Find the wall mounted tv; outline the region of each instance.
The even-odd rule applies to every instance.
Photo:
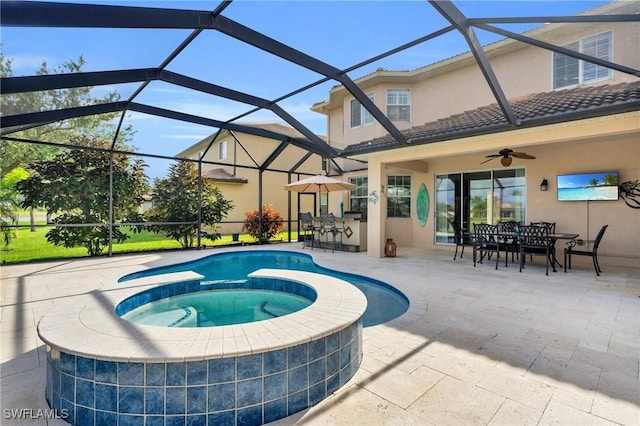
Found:
[[[618,200],[619,194],[619,176],[617,171],[557,175],[557,197],[558,201],[604,201]]]

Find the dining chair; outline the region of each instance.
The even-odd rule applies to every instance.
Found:
[[[310,212],[299,212],[299,219],[301,224],[301,228],[303,232],[303,248],[309,246],[313,249],[314,242],[317,229],[313,221],[313,218]]]
[[[501,238],[501,244],[504,248],[506,257],[505,262],[505,266],[507,266],[508,254],[510,251],[512,255],[512,263],[515,257],[519,258],[519,248],[517,239],[515,236],[503,235]],[[519,227],[521,226],[521,221],[500,221],[497,223],[498,227],[499,233],[504,234],[514,234],[519,231]]]
[[[569,269],[571,269],[571,256],[573,255],[592,256],[594,268],[598,277],[602,271],[599,265],[597,254],[600,243],[606,230],[609,225],[603,225],[598,233],[594,242],[591,250],[574,250],[574,246],[576,245],[576,239],[569,242],[567,247],[564,250],[564,272],[568,271],[567,270],[567,264]]]
[[[534,254],[544,254],[546,259],[546,275],[548,275],[549,265],[551,262],[554,273],[556,271],[553,259],[554,242],[549,237],[549,232],[547,227],[534,225],[523,225],[519,227],[519,234],[518,239],[520,259],[520,273],[524,267],[526,253],[531,256]]]
[[[461,258],[463,257],[464,251],[464,246],[473,246],[470,233],[462,228],[458,222],[452,221],[450,223],[454,231],[455,252],[453,260],[456,260],[457,255],[459,247],[462,247],[461,252]]]
[[[481,223],[479,224],[474,224],[474,231],[471,237],[473,248],[473,256],[474,268],[477,263],[483,263],[483,260],[486,256],[489,261],[491,257],[495,252],[496,256],[496,263],[495,268],[498,269],[499,251],[500,247],[499,242],[496,237],[498,232],[498,226],[485,223]],[[478,261],[478,253],[480,257]]]
[[[332,252],[335,251],[338,244],[338,235],[339,239],[340,248],[342,248],[343,241],[342,237],[344,229],[337,224],[336,218],[333,213],[321,217],[322,224],[321,226],[324,231],[325,237],[325,247],[329,245],[329,237],[331,236],[332,239],[331,244]]]

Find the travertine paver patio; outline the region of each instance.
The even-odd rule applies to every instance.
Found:
[[[390,283],[404,291],[412,301],[409,313],[387,324],[364,329],[364,357],[361,368],[349,384],[317,406],[283,420],[276,424],[353,425],[409,424],[422,425],[503,424],[507,425],[546,424],[582,425],[599,424],[640,425],[640,267],[626,269],[603,266],[604,273],[598,278],[588,263],[576,264],[571,272],[544,275],[544,266],[534,261],[521,274],[515,265],[495,270],[491,264],[473,266],[468,253],[463,260],[451,261],[451,252],[398,248],[398,258],[371,259],[364,253],[335,253],[304,249],[297,243],[261,247],[311,253],[318,265],[365,275]],[[2,425],[62,425],[66,422],[41,418],[13,420],[7,410],[33,409],[26,417],[37,417],[38,409],[45,409],[45,348],[36,335],[36,326],[42,315],[64,299],[88,297],[126,273],[214,254],[221,250],[157,253],[17,265],[2,267],[1,298],[1,333]],[[247,247],[234,250],[254,250]]]

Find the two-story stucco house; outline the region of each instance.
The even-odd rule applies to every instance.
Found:
[[[355,81],[407,140],[398,142],[342,85],[332,88],[327,99],[314,105],[312,109],[328,117],[327,137],[331,145],[342,150],[342,158],[367,162],[344,177],[367,191],[330,194],[329,209],[334,211],[339,203],[364,212],[368,221],[368,255],[383,256],[385,239],[392,237],[398,246],[451,249],[453,238],[452,220],[467,228],[480,221],[492,223],[508,219],[524,222],[555,221],[557,231],[578,233],[583,240],[593,240],[603,224],[610,225],[599,251],[603,262],[638,264],[640,252],[640,210],[631,206],[624,193],[615,201],[562,201],[558,199],[558,176],[586,173],[618,173],[619,183],[640,180],[640,79],[636,70],[640,69],[640,27],[637,21],[597,23],[551,23],[522,34],[536,41],[537,45],[509,38],[484,47],[484,54],[497,83],[498,97],[471,52],[410,71],[378,70]],[[640,2],[613,2],[583,13],[589,15],[640,14]],[[623,65],[614,69],[545,49],[545,42]],[[429,199],[427,217],[419,217],[416,197],[423,184]],[[491,157],[504,149],[522,152],[535,159]],[[422,212],[426,209],[422,193]]]

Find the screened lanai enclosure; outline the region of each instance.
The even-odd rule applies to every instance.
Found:
[[[547,23],[566,23],[568,31],[585,23],[617,24],[638,21],[638,15],[578,15],[586,5],[596,7],[608,1],[576,2],[506,2],[462,1],[221,1],[106,1],[98,2],[1,1],[0,12],[2,29],[1,132],[2,179],[21,169],[33,174],[34,164],[50,162],[47,171],[62,179],[69,169],[52,170],[52,159],[73,157],[73,152],[90,152],[106,161],[109,167],[90,179],[104,190],[86,197],[102,198],[103,214],[75,216],[82,219],[62,220],[71,208],[59,200],[48,205],[49,222],[35,226],[65,228],[101,228],[108,241],[108,254],[120,237],[114,227],[189,226],[197,230],[195,246],[200,248],[205,226],[203,198],[206,179],[229,184],[247,184],[245,194],[258,212],[259,236],[263,225],[262,206],[273,202],[265,196],[265,188],[323,173],[332,176],[368,168],[365,162],[349,159],[343,147],[331,139],[325,115],[310,111],[313,105],[326,99],[334,86],[343,86],[363,109],[362,119],[378,121],[399,148],[413,143],[398,128],[392,118],[373,102],[358,80],[377,70],[417,69],[470,51],[510,128],[546,125],[545,118],[529,123],[514,114],[507,90],[490,64],[486,47],[502,39],[512,39],[571,58],[585,62],[639,77],[638,69],[521,34],[525,31]],[[153,221],[141,214],[123,214],[119,202],[128,191],[138,191],[136,213],[144,213],[144,202],[152,203],[156,186],[180,162],[192,164],[198,180],[197,218],[185,222]],[[288,193],[282,219],[288,240],[297,228],[298,213],[309,200],[308,194]],[[46,186],[2,195],[27,207],[24,200],[41,195]],[[221,151],[210,152],[223,134],[234,147],[233,156]],[[74,172],[90,177],[99,159]],[[132,174],[141,180],[124,186],[118,179],[132,179]],[[16,225],[2,208],[5,224]],[[82,187],[67,186],[74,192],[82,192]],[[233,222],[221,216],[219,223]]]

